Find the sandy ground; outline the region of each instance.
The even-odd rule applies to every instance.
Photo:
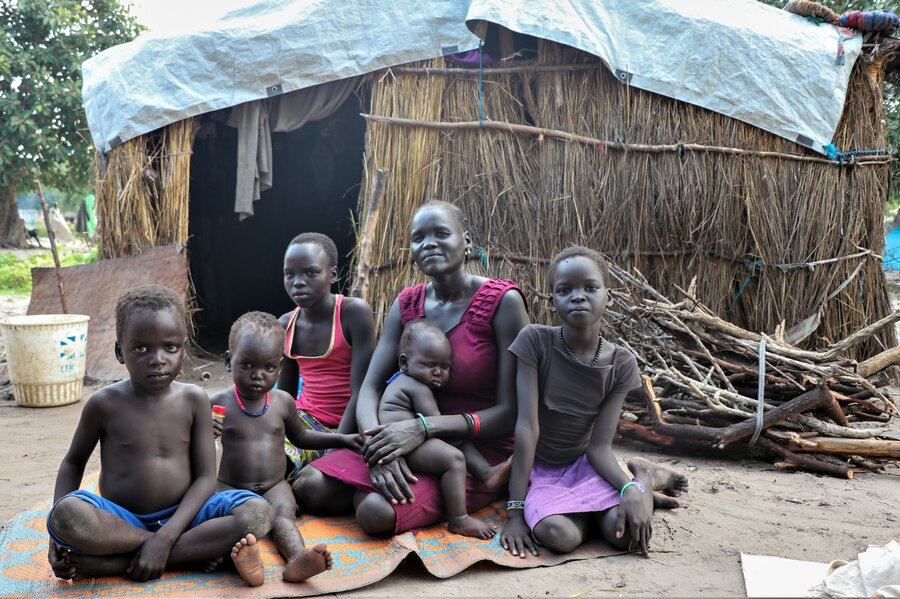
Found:
[[[639,454],[671,465],[690,476],[690,488],[680,509],[656,514],[650,559],[632,555],[569,563],[549,569],[511,570],[488,564],[477,565],[450,579],[440,580],[429,575],[414,556],[406,560],[390,578],[348,595],[370,597],[393,596],[619,596],[623,595],[736,596],[745,595],[740,559],[741,552],[824,562],[839,558],[852,559],[869,544],[884,545],[891,537],[900,538],[900,511],[896,508],[900,492],[900,467],[892,466],[885,475],[864,474],[851,481],[778,470],[766,461],[723,457],[701,457],[659,453],[644,446],[627,445],[616,448],[620,459]],[[67,448],[84,402],[57,408],[33,409],[18,407],[0,385],[0,523],[37,502],[51,498],[57,467]],[[190,357],[181,380],[200,384],[211,391],[228,385],[222,364],[202,357]],[[0,314],[25,313],[27,298],[0,298]],[[96,451],[87,471],[99,469]],[[214,376],[209,382],[200,381],[203,371]],[[7,378],[0,367],[0,384]],[[88,385],[85,398],[96,388]]]

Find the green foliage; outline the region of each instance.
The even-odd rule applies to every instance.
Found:
[[[32,288],[31,269],[37,267],[54,267],[53,257],[48,251],[21,259],[11,253],[0,253],[0,289],[15,294],[29,294]],[[63,267],[97,262],[98,257],[96,248],[87,253],[61,250],[60,261]]]
[[[117,0],[0,0],[0,188],[32,189],[32,179],[39,178],[47,185],[63,190],[85,189],[90,176],[92,155],[82,104],[81,89],[81,65],[84,60],[111,46],[131,40],[141,29],[127,8]]]
[[[885,214],[885,221],[892,221],[900,208],[900,198],[897,194],[893,194],[886,205]]]

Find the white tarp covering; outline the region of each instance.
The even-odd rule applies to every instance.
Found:
[[[533,0],[474,0],[467,18],[500,24],[512,30],[569,45],[600,57],[620,79],[634,86],[680,100],[741,120],[821,152],[824,145],[830,144],[842,112],[851,70],[861,50],[861,34],[844,41],[844,65],[836,64],[840,32],[832,25],[816,25],[806,19],[752,0],[564,0],[540,2]]]
[[[183,33],[144,34],[132,42],[109,49],[83,63],[83,100],[94,144],[104,152],[122,142],[187,117],[384,68],[477,47],[479,41],[470,31],[480,20],[500,24],[516,31],[567,44],[596,55],[632,85],[729,115],[819,151],[831,141],[843,107],[850,71],[861,49],[860,36],[844,41],[845,63],[837,66],[838,31],[751,0],[402,0],[264,0],[205,24],[182,24]]]
[[[392,66],[476,48],[480,41],[466,28],[465,17],[469,2],[450,0],[263,0],[227,14],[212,23],[199,24],[194,31],[165,34],[144,34],[131,42],[108,49],[83,63],[83,100],[91,134],[96,147],[104,152],[124,141],[191,116]]]

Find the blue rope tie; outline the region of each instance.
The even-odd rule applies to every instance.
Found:
[[[488,253],[486,249],[482,247],[478,246],[474,250],[474,256],[480,260],[482,267],[487,268],[488,266]]]
[[[754,259],[753,261],[748,263],[749,272],[736,295],[729,306],[728,311],[731,312],[749,284],[752,277],[758,269],[760,273],[764,270],[764,265],[762,261],[758,259]]]
[[[845,158],[851,158],[855,156],[868,155],[887,155],[888,153],[886,149],[874,149],[854,150],[846,152],[842,152],[833,144],[823,145],[822,147],[825,152],[827,157],[832,160],[838,161],[840,166],[845,166]]]
[[[483,100],[484,99],[483,88],[483,41],[479,41],[479,46],[479,126],[483,124],[484,117]]]

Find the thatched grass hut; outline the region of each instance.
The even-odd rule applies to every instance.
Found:
[[[883,213],[889,190],[889,159],[882,155],[830,158],[728,116],[621,83],[596,56],[546,39],[531,39],[528,58],[505,61],[483,69],[468,68],[437,58],[373,72],[364,79],[335,122],[356,138],[342,156],[364,149],[363,165],[341,166],[347,179],[361,178],[355,233],[356,263],[344,269],[347,288],[357,272],[365,275],[362,292],[381,318],[399,289],[420,279],[408,262],[408,221],[417,206],[431,197],[456,202],[469,217],[476,244],[484,249],[484,272],[518,281],[527,292],[534,321],[551,321],[546,301],[546,263],[555,252],[573,242],[595,247],[623,266],[638,268],[657,289],[676,298],[696,278],[692,293],[721,316],[751,330],[770,331],[811,318],[822,321],[805,345],[841,338],[891,312],[880,260],[883,244]],[[222,324],[251,306],[281,312],[289,305],[223,298],[221,279],[261,281],[263,266],[273,271],[291,233],[315,228],[334,235],[334,225],[311,226],[304,218],[320,212],[314,196],[293,205],[301,217],[285,219],[282,212],[295,190],[282,189],[286,202],[273,208],[265,229],[248,232],[247,223],[203,213],[233,189],[233,178],[217,177],[235,147],[232,134],[209,115],[183,120],[109,149],[97,176],[100,245],[104,258],[139,251],[140,246],[176,242],[191,247],[193,275],[202,307],[210,308],[219,297]],[[851,74],[843,114],[832,143],[839,148],[885,148],[881,100],[886,57],[870,52],[859,58]],[[247,277],[209,262],[244,248],[257,248]],[[885,330],[859,349],[868,356],[897,343],[892,330]],[[341,195],[346,216],[357,198],[355,193]],[[193,137],[200,128],[215,133],[214,142]],[[386,171],[381,191],[373,193],[379,170]],[[265,277],[277,291],[277,272]],[[372,195],[381,198],[375,210],[369,205]],[[234,247],[237,238],[249,238],[246,246]]]

